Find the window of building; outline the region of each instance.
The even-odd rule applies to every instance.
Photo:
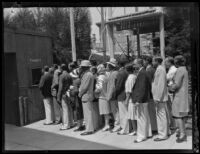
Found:
[[[33,69],[32,70],[32,85],[39,85],[40,80],[42,73],[41,68],[35,68]]]

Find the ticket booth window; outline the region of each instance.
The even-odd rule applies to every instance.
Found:
[[[34,86],[35,85],[39,85],[40,79],[42,74],[41,69],[42,68],[36,68],[32,69],[32,85]]]

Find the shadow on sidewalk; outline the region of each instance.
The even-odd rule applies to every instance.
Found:
[[[39,150],[108,150],[106,149],[112,150],[119,149],[116,147],[114,147],[103,144],[101,144],[80,139],[75,138],[47,132],[43,131],[36,130],[28,128],[20,127],[15,126],[5,125],[5,137],[4,150],[34,150],[32,149]]]

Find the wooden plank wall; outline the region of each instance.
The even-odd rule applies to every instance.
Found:
[[[19,96],[27,97],[28,107],[28,123],[31,123],[45,118],[44,108],[41,94],[37,85],[36,86],[32,86],[32,72],[31,70],[35,68],[41,68],[45,65],[51,66],[53,62],[52,51],[52,41],[50,36],[41,34],[29,31],[20,30],[16,31],[12,30],[5,30],[4,35],[4,52],[16,52],[17,69],[19,89]]]

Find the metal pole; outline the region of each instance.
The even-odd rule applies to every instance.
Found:
[[[160,17],[160,46],[161,56],[163,59],[164,61],[165,57],[165,53],[164,48],[165,50],[165,41],[164,26],[164,15],[162,10],[162,13]]]
[[[138,55],[136,56],[140,57],[140,40],[139,27],[137,30],[137,47]]]
[[[74,9],[72,8],[70,8],[70,20],[71,34],[71,38],[72,52],[72,60],[75,61],[76,61],[76,52],[75,37],[74,22],[74,15],[73,17]]]
[[[103,46],[103,56],[105,61],[106,59],[106,36],[105,33],[106,35],[105,30],[105,26],[104,13],[104,9],[105,8],[101,7],[101,42]]]
[[[113,24],[107,24],[107,31],[108,29],[107,33],[108,37],[108,42],[110,43],[108,43],[110,55],[110,58],[114,58],[114,49],[115,47],[113,39],[114,35],[113,37],[114,33],[113,35],[114,31],[113,33],[114,28],[113,30]],[[112,7],[109,7],[108,10],[108,19],[112,18]]]

